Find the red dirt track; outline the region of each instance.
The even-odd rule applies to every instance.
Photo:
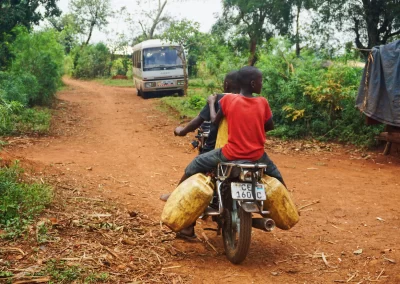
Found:
[[[189,277],[191,283],[400,283],[400,161],[394,156],[383,156],[377,152],[369,153],[367,159],[362,158],[361,153],[351,148],[339,146],[321,147],[316,150],[315,145],[289,143],[267,142],[267,151],[281,171],[298,207],[320,201],[302,209],[300,222],[290,231],[275,230],[271,234],[253,229],[251,249],[247,259],[240,265],[232,265],[225,259],[221,237],[204,228],[215,227],[211,221],[199,221],[195,231],[202,240],[205,233],[219,254],[201,241],[190,243],[179,240],[174,241],[175,246],[187,254],[171,264],[178,267],[172,271]],[[158,109],[158,99],[144,100],[136,95],[135,89],[103,86],[97,83],[64,79],[69,89],[58,93],[61,122],[54,125],[53,136],[42,138],[24,148],[10,147],[9,153],[41,165],[55,167],[73,177],[88,195],[95,197],[101,196],[114,199],[128,209],[138,210],[154,219],[159,219],[164,203],[159,200],[160,194],[172,191],[187,165],[197,153],[189,150],[189,143],[194,135],[182,138],[174,137],[173,130],[180,122],[172,115]],[[63,101],[66,106],[63,111]]]

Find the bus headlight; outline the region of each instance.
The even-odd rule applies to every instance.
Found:
[[[184,84],[184,80],[177,80],[177,85],[179,86],[183,86]]]
[[[144,84],[145,86],[145,88],[149,88],[156,87],[156,82],[148,82]]]

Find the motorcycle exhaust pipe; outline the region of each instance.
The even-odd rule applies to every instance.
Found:
[[[252,227],[265,231],[270,232],[275,228],[275,221],[269,218],[253,218],[252,221]]]

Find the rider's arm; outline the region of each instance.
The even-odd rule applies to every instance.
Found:
[[[218,125],[224,115],[220,107],[217,113],[215,107],[215,103],[217,100],[217,95],[212,95],[208,97],[207,101],[209,106],[210,112],[210,119],[213,124]]]
[[[274,125],[272,117],[264,124],[264,128],[265,132],[267,132],[274,129]]]
[[[222,109],[220,109],[217,114],[213,117],[212,116],[211,122],[216,125],[219,125],[220,122],[224,116],[222,111],[220,110]]]
[[[199,128],[204,121],[204,119],[198,115],[192,120],[184,127],[179,126],[174,130],[174,134],[178,136],[185,136],[187,133],[195,131],[198,127]]]

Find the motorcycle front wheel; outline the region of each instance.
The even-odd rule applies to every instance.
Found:
[[[248,253],[250,246],[251,239],[252,221],[252,217],[251,213],[245,212],[239,205],[238,207],[236,202],[233,202],[233,206],[229,209],[225,209],[225,220],[223,226],[222,234],[223,238],[226,256],[230,262],[234,264],[238,264],[242,262],[246,257]]]

